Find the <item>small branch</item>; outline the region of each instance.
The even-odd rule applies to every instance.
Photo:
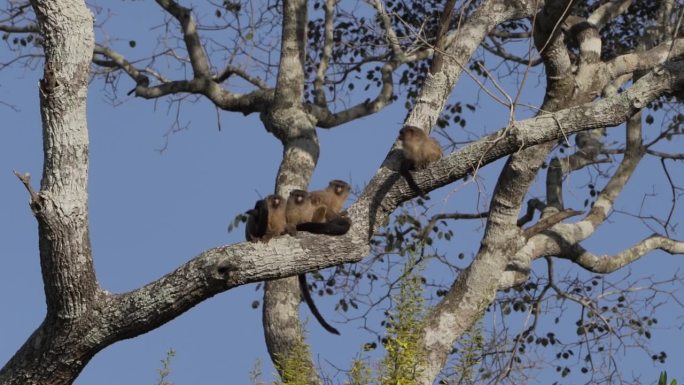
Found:
[[[326,99],[324,85],[327,70],[328,70],[329,61],[332,55],[334,19],[334,9],[336,0],[325,0],[325,15],[324,38],[324,43],[320,61],[317,71],[316,80],[315,78],[314,84],[315,104],[321,107],[325,107],[326,103]]]
[[[159,5],[176,19],[180,24],[183,31],[184,40],[190,59],[194,75],[197,78],[206,77],[210,76],[209,62],[198,34],[197,31],[197,26],[193,17],[190,9],[181,6],[173,0],[155,0]]]
[[[669,236],[667,229],[671,221],[676,206],[677,200],[677,195],[676,191],[677,187],[675,185],[665,162],[666,158],[661,158],[660,160],[664,172],[666,176],[670,186],[672,195],[670,211],[669,211],[667,219],[663,227],[665,230],[667,235]]]
[[[391,21],[383,5],[381,0],[374,0],[374,6],[376,9],[381,20],[387,36],[387,40],[394,55],[395,60],[399,61],[403,60],[404,53],[401,48],[398,37],[397,37],[396,33],[392,27]]]
[[[430,70],[430,74],[435,74],[441,71],[443,63],[446,44],[446,37],[451,21],[451,17],[455,4],[455,0],[447,0],[442,13],[440,16],[439,26],[434,47],[433,59]]]
[[[453,219],[457,220],[464,219],[478,219],[487,218],[489,214],[488,212],[483,212],[479,213],[459,213],[441,214],[437,214],[433,216],[423,228],[418,238],[424,239],[435,225],[437,221],[445,219]]]
[[[261,79],[250,75],[244,70],[229,64],[217,75],[213,79],[215,82],[220,84],[229,78],[233,74],[237,75],[252,84],[263,90],[267,89],[268,85]]]
[[[323,128],[331,128],[374,113],[379,111],[391,102],[393,93],[393,72],[397,66],[394,62],[384,64],[381,69],[382,79],[382,85],[376,98],[371,101],[365,101],[340,112],[333,113],[326,109],[317,108],[311,111],[318,119],[317,126]]]
[[[625,74],[643,70],[649,70],[660,64],[684,54],[684,38],[680,38],[669,42],[664,42],[655,47],[645,51],[627,54],[617,57],[605,64],[607,71],[611,74],[613,79]]]
[[[563,220],[573,216],[579,215],[583,213],[582,211],[569,210],[558,212],[542,219],[538,222],[532,226],[528,228],[523,231],[523,236],[528,239],[537,234],[552,227]]]
[[[649,149],[646,149],[646,153],[650,155],[658,157],[664,159],[680,160],[684,160],[684,153],[674,154],[657,151]]]
[[[133,65],[129,62],[119,53],[107,47],[96,44],[94,51],[95,55],[101,55],[109,59],[109,61],[103,61],[93,58],[94,63],[102,66],[111,68],[114,67],[118,67],[128,74],[136,83],[136,84],[145,86],[149,85],[149,78],[143,74]]]
[[[528,59],[514,55],[505,50],[500,44],[492,39],[492,43],[496,46],[493,47],[483,42],[482,47],[489,52],[502,58],[508,60],[521,64],[532,67],[534,67],[542,63],[542,58],[538,57],[533,59]]]
[[[563,180],[564,176],[590,165],[605,163],[611,163],[610,157],[600,158],[587,157],[581,150],[569,156],[564,158],[554,157],[549,164],[546,180],[546,186],[547,202],[549,206],[555,207],[559,210],[563,210],[564,206],[563,199]]]
[[[526,214],[522,217],[518,219],[517,224],[518,227],[522,227],[533,219],[535,210],[542,211],[546,208],[546,204],[539,199],[536,198],[528,200]]]
[[[141,70],[136,67],[117,52],[107,47],[97,45],[94,49],[94,54],[106,57],[108,61],[93,59],[94,63],[110,68],[119,67],[136,82],[136,87],[130,92],[135,92],[136,96],[148,99],[153,99],[172,94],[184,93],[203,94],[219,108],[224,110],[241,112],[245,114],[256,112],[265,107],[272,98],[272,90],[263,87],[268,87],[260,79],[251,77],[240,69],[233,67],[226,67],[222,75],[227,77],[226,72],[231,70],[248,81],[261,88],[248,94],[236,95],[220,87],[213,79],[197,78],[189,80],[182,80],[170,81],[148,69]],[[163,83],[156,86],[150,87],[150,80],[143,72],[150,73]]]
[[[489,32],[489,36],[491,36],[506,39],[527,39],[531,37],[533,33],[529,32],[510,32],[498,30],[493,30]]]
[[[588,17],[587,21],[593,25],[598,29],[600,29],[610,21],[627,11],[629,7],[633,2],[633,0],[613,0],[600,6]]]
[[[13,33],[38,33],[39,31],[38,26],[35,24],[31,24],[24,26],[2,25],[0,23],[0,31],[4,32]]]
[[[684,254],[684,242],[674,240],[658,235],[654,234],[632,247],[612,256],[603,255],[599,256],[592,254],[578,244],[565,248],[559,256],[561,258],[571,260],[591,272],[604,274],[613,272],[640,258],[655,249],[659,249],[673,255],[680,254]]]
[[[31,177],[30,173],[21,174],[17,171],[13,171],[16,177],[17,176],[24,186],[28,192],[30,196],[32,204],[37,201],[39,195],[35,192],[30,183],[30,179]]]

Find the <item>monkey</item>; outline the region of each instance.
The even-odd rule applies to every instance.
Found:
[[[308,231],[305,225],[314,226],[322,226],[313,230],[329,230],[330,226],[326,223],[326,218],[327,208],[320,196],[312,197],[311,193],[301,190],[292,190],[288,199],[286,209],[286,232],[291,235],[295,235],[298,230]],[[318,310],[309,292],[305,274],[300,274],[298,277],[301,294],[314,316],[324,329],[333,334],[339,335],[340,333],[335,328],[328,324]],[[344,232],[345,234],[348,229],[348,225]],[[320,233],[328,234],[325,231]]]
[[[326,209],[324,222],[313,220],[307,223],[301,223],[297,225],[297,230],[310,232],[318,234],[335,235],[343,235],[349,230],[351,223],[349,218],[339,214],[350,192],[350,185],[344,181],[340,180],[331,180],[325,190],[314,191],[310,193],[313,205],[323,205]]]
[[[344,181],[340,180],[332,180],[324,190],[322,190],[311,192],[312,199],[318,199],[322,204],[326,206],[326,220],[330,220],[338,216],[350,192],[350,185]]]
[[[419,195],[424,196],[424,194],[415,181],[410,173],[410,170],[420,170],[426,168],[429,164],[442,158],[442,149],[437,140],[428,136],[424,131],[417,127],[411,126],[404,126],[399,132],[399,139],[402,143],[403,152],[404,158],[401,165],[400,172],[406,179],[410,187],[416,191]]]
[[[268,242],[271,238],[284,234],[286,227],[286,206],[283,198],[280,195],[274,194],[256,202],[254,209],[247,211],[248,217],[245,232],[247,240],[253,242],[259,241]]]
[[[400,131],[399,138],[402,142],[404,157],[408,168],[414,170],[418,170],[426,168],[429,164],[442,158],[442,149],[437,140],[428,136],[424,131],[419,128],[412,126],[404,126]]]
[[[286,220],[286,232],[291,235],[295,235],[297,231],[297,225],[307,222],[314,222],[319,223],[325,221],[326,210],[325,206],[321,204],[317,197],[312,203],[312,197],[307,191],[295,189],[291,191],[288,199],[285,212]]]
[[[268,219],[267,215],[268,211],[267,204],[265,199],[261,199],[256,201],[254,208],[249,210],[245,213],[247,216],[247,220],[245,228],[245,239],[251,242],[255,242],[262,238],[266,231]]]

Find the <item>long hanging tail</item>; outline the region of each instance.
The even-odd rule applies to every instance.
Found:
[[[339,331],[327,323],[318,310],[309,292],[305,274],[301,274],[298,276],[299,280],[300,290],[305,301],[309,307],[312,313],[317,320],[324,329],[333,334],[340,335]]]
[[[425,194],[417,184],[414,179],[410,171],[410,164],[405,160],[401,163],[400,173],[405,179],[410,188],[418,195],[423,198],[425,198]]]

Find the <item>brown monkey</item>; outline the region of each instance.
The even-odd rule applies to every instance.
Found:
[[[309,225],[326,225],[325,220],[326,212],[326,208],[320,198],[312,198],[311,194],[303,190],[292,190],[288,199],[286,209],[286,232],[293,236],[302,224]],[[318,310],[309,292],[305,274],[300,274],[298,277],[302,297],[309,307],[313,315],[326,330],[333,334],[341,334],[336,329],[327,323]]]
[[[311,192],[312,199],[318,199],[326,208],[326,220],[330,220],[338,216],[350,192],[350,185],[344,181],[340,180],[332,180],[326,188],[322,190]]]
[[[401,165],[400,172],[406,179],[411,188],[415,190],[419,195],[424,196],[424,194],[416,183],[409,171],[410,170],[418,170],[426,168],[429,164],[442,158],[442,150],[437,140],[428,136],[424,131],[419,128],[412,126],[404,126],[399,133],[399,138],[402,143],[404,158]]]
[[[291,235],[295,235],[297,230],[297,225],[306,222],[325,222],[326,209],[324,205],[323,206],[317,198],[312,202],[311,194],[303,190],[292,190],[288,199],[285,212],[286,220],[286,232]]]
[[[301,223],[297,225],[297,230],[319,234],[334,235],[344,235],[349,229],[351,225],[351,221],[345,216],[341,216],[340,212],[350,192],[350,187],[348,183],[340,180],[331,180],[325,190],[314,191],[310,193],[312,198],[312,205],[325,206],[325,221],[312,220],[311,222]]]
[[[399,138],[402,142],[404,158],[408,163],[406,166],[410,169],[415,170],[419,170],[425,168],[428,164],[436,161],[442,158],[442,150],[437,140],[428,136],[424,131],[419,128],[412,126],[404,126],[399,133]]]
[[[273,194],[275,195],[270,195],[266,198],[267,202],[268,214],[267,228],[263,240],[267,242],[270,238],[284,234],[286,229],[286,219],[285,215],[286,211],[286,201],[279,195]]]
[[[266,242],[276,236],[281,235],[285,232],[286,224],[286,207],[284,199],[279,195],[274,194],[256,202],[255,207],[247,212],[248,216],[245,232],[247,240],[254,242],[259,240]]]

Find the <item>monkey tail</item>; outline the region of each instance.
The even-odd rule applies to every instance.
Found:
[[[326,321],[320,313],[317,308],[310,294],[306,280],[305,274],[301,274],[298,276],[299,282],[300,290],[304,299],[311,311],[314,316],[323,328],[329,332],[336,335],[340,335],[339,331],[326,322]]]
[[[423,198],[427,197],[415,181],[410,171],[410,166],[405,159],[402,163],[400,170],[400,174],[406,179],[406,181],[410,188],[416,192],[416,194]]]
[[[307,231],[315,234],[336,235],[343,235],[347,233],[351,226],[351,221],[349,218],[342,216],[338,216],[328,221],[323,223],[309,222],[301,223],[296,226],[298,231]]]

